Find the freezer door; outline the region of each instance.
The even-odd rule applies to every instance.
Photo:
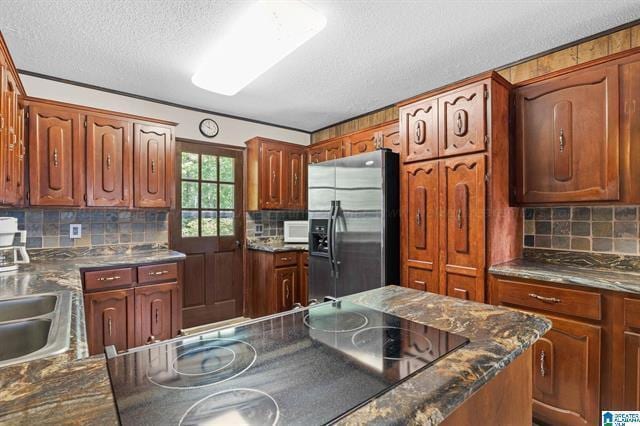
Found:
[[[330,224],[332,204],[335,200],[335,161],[330,161],[317,164],[308,165],[308,216],[310,224],[310,237],[314,230],[313,223]],[[308,286],[309,300],[315,300],[322,302],[326,296],[335,297],[335,279],[333,275],[329,257],[325,254],[315,254],[310,250],[309,261],[309,277]],[[310,239],[309,243],[312,248],[314,243]]]
[[[382,151],[372,152],[336,160],[336,202],[339,206],[335,228],[336,238],[335,252],[337,277],[336,288],[336,296],[339,297],[379,287],[384,285],[383,230],[384,219]]]

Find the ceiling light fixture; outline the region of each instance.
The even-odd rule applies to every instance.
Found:
[[[192,78],[192,84],[209,91],[230,96],[234,95],[270,68],[322,30],[326,25],[326,18],[304,2],[297,0],[277,1],[259,0],[246,10],[223,37],[215,43],[204,62]]]

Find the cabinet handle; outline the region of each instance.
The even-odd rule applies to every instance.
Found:
[[[552,297],[548,297],[540,296],[534,293],[528,293],[529,297],[539,300],[546,303],[552,303],[556,304],[557,303],[561,303],[561,299],[556,298]]]
[[[58,159],[58,152],[57,148],[54,148],[53,155],[53,163],[54,167],[58,167],[59,162]]]
[[[456,124],[458,131],[458,133],[461,133],[462,129],[462,119],[460,111],[459,113],[458,111],[456,120]]]
[[[157,325],[158,321],[158,308],[156,308],[155,311],[155,322]]]
[[[102,277],[98,278],[98,281],[112,281],[122,278],[119,276],[113,276],[111,277]]]
[[[540,353],[540,374],[543,378],[544,377],[546,376],[545,363],[545,352],[543,349]]]
[[[416,122],[415,127],[415,142],[417,143],[421,143],[422,137],[422,127],[420,124],[420,122]]]
[[[155,173],[155,162],[153,159],[151,162],[151,173]]]
[[[462,229],[462,212],[461,208],[458,208],[456,213],[456,217],[457,225],[458,229]]]
[[[417,210],[416,219],[416,223],[419,227],[421,224],[422,219],[421,216],[421,210],[419,209]]]
[[[287,257],[281,257],[282,258],[279,260],[283,261],[287,261],[291,259]]]
[[[147,274],[150,276],[157,276],[167,274],[170,272],[167,270],[163,270],[161,271],[151,271]]]
[[[111,338],[112,335],[112,319],[110,318],[108,318],[108,333]]]
[[[559,148],[560,152],[564,152],[566,142],[565,141],[564,133],[563,128],[560,129],[559,140]]]
[[[296,173],[294,173],[294,186],[297,186],[298,184],[298,174]]]
[[[285,287],[285,299],[288,300],[289,298],[289,287],[287,284]]]
[[[111,165],[111,155],[109,154],[107,154],[106,163],[107,169],[110,169]]]
[[[147,340],[146,344],[152,344],[157,342],[158,341],[155,337],[154,335],[150,335],[148,339]]]
[[[276,173],[274,169],[272,172],[272,181],[275,182],[276,178]]]

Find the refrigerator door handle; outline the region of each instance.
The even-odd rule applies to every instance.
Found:
[[[328,223],[328,231],[327,235],[328,239],[328,258],[331,270],[331,276],[334,277],[334,270],[333,247],[333,222],[335,206],[335,201],[331,201],[330,213]]]
[[[336,228],[339,214],[340,206],[340,201],[335,200],[333,203],[332,215],[330,231],[330,239],[329,243],[331,252],[331,259],[333,272],[335,277],[338,278],[339,273],[338,268],[339,263],[336,257]]]

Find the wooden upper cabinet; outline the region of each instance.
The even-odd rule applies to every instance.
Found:
[[[14,156],[16,183],[15,181],[16,199],[16,205],[24,205],[24,200],[26,188],[25,181],[25,171],[26,147],[26,137],[25,110],[24,106],[21,102],[18,110],[17,145],[17,149]]]
[[[483,82],[478,84],[471,85],[438,97],[439,131],[439,153],[440,157],[484,151],[486,147],[487,127],[487,102],[488,94],[487,83]]]
[[[171,127],[134,123],[134,207],[140,208],[144,207],[167,208],[171,206],[173,182],[174,177],[173,166],[173,141]]]
[[[485,154],[453,158],[442,161],[440,183],[443,199],[441,203],[445,217],[440,241],[447,242],[443,245],[444,275],[444,286],[447,295],[471,300],[484,301],[485,234]]]
[[[292,209],[304,209],[306,204],[306,156],[303,149],[297,150],[289,149],[287,153],[287,208]]]
[[[431,98],[407,105],[399,109],[400,119],[400,132],[399,137],[401,148],[401,155],[402,161],[406,163],[411,162],[437,158],[438,156],[438,104],[436,98]]]
[[[131,202],[132,162],[132,123],[115,116],[89,115],[87,119],[87,206],[101,206],[124,207],[130,206]]]
[[[285,171],[285,151],[283,146],[278,144],[265,143],[262,148],[261,153],[262,153],[261,164],[262,168],[261,179],[262,186],[261,197],[262,204],[265,209],[280,209],[285,208],[286,204],[285,195],[286,188],[285,183],[286,176]]]
[[[403,273],[403,280],[409,287],[438,293],[438,271],[439,244],[438,227],[439,217],[438,213],[439,193],[438,189],[439,175],[439,165],[436,161],[404,166],[401,185],[402,189],[402,205],[406,207],[403,211],[406,217],[402,219],[402,233],[401,240],[404,246],[401,251],[406,252]]]
[[[576,71],[521,87],[516,90],[516,139],[517,201],[521,203],[541,203],[601,201],[617,201],[620,197],[620,141],[619,137],[620,99],[618,65],[605,64]]]
[[[29,105],[29,146],[30,204],[38,206],[81,206],[83,202],[85,168],[83,135],[84,137],[84,117],[76,110],[51,105],[34,103]]]
[[[308,160],[309,164],[315,164],[321,162],[326,161],[326,151],[324,147],[309,147],[308,150]]]
[[[399,123],[396,121],[392,123],[385,126],[378,130],[380,137],[382,141],[382,147],[389,149],[393,152],[400,154],[401,152],[400,136],[399,129]]]
[[[374,130],[364,130],[366,131],[359,132],[352,135],[346,139],[346,147],[347,156],[351,156],[373,151],[379,147],[377,146],[381,143],[380,134]]]
[[[344,157],[344,146],[342,140],[338,140],[328,144],[324,147],[325,151],[325,156],[326,160],[333,160],[338,159]]]
[[[2,200],[5,204],[16,204],[18,197],[17,188],[18,176],[17,164],[15,160],[20,149],[18,141],[19,111],[18,105],[19,89],[16,81],[11,73],[6,73],[4,96],[4,119],[5,123],[4,142],[2,146],[2,186],[1,190]]]

